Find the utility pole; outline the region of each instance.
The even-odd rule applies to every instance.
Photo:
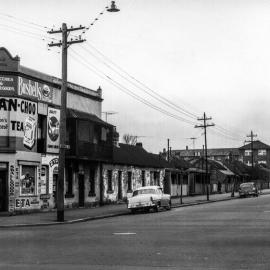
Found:
[[[203,124],[201,125],[195,125],[195,128],[202,128],[204,129],[205,143],[205,153],[206,171],[206,179],[207,197],[207,201],[209,201],[209,185],[208,172],[208,168],[207,151],[207,127],[214,126],[214,124],[213,123],[209,124],[205,121],[210,120],[212,120],[212,118],[210,117],[207,118],[205,112],[204,113],[203,118],[199,118],[196,120],[201,121],[203,121]]]
[[[169,163],[170,157],[170,139],[167,139],[167,160]]]
[[[58,30],[51,30],[47,32],[50,34],[57,34],[62,33],[62,40],[57,43],[53,42],[47,45],[50,47],[54,47],[55,46],[62,47],[62,78],[61,99],[60,122],[60,136],[59,159],[59,172],[57,184],[57,221],[62,222],[64,221],[64,187],[65,165],[65,149],[69,149],[69,147],[66,143],[66,123],[67,89],[67,50],[69,46],[75,43],[81,43],[86,40],[80,38],[78,39],[68,41],[68,34],[72,31],[82,30],[86,27],[81,26],[74,28],[72,27],[68,29],[66,23],[63,23],[61,28]]]
[[[188,139],[192,140],[193,146],[193,151],[195,148],[195,140],[198,138],[192,137]]]
[[[107,119],[108,115],[112,115],[117,114],[117,112],[111,111],[105,111],[101,113],[105,114],[105,120],[107,123]]]
[[[249,138],[251,139],[247,141],[246,139],[245,142],[251,143],[251,160],[252,168],[254,168],[254,154],[252,153],[254,153],[253,149],[254,151],[253,146],[254,138],[258,136],[255,134],[254,135],[252,129],[250,135],[247,135],[248,139]]]

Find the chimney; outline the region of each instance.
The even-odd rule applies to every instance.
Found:
[[[136,145],[137,147],[141,147],[142,149],[143,146],[141,142],[137,142]]]
[[[186,150],[188,150],[188,146],[186,146]]]

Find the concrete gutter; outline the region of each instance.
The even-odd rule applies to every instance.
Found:
[[[58,222],[56,221],[52,222],[25,224],[24,223],[20,224],[14,224],[0,225],[0,228],[7,228],[28,227],[32,227],[49,226],[58,225],[71,224],[90,221],[103,219],[121,216],[129,215],[131,213],[128,211],[124,211],[120,212],[120,210],[118,213],[99,215],[90,217],[86,217],[72,220],[68,220],[63,222]],[[221,199],[212,200],[206,201],[199,201],[181,204],[178,204],[172,205],[172,208],[177,208],[184,207],[193,206],[212,203],[226,201],[237,199],[241,199],[237,196],[235,197],[229,197]],[[261,195],[265,195],[270,194],[270,193],[265,193],[259,194]]]

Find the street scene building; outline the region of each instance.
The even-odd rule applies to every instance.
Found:
[[[54,208],[56,203],[56,184],[58,175],[59,136],[61,93],[61,80],[28,68],[21,66],[19,56],[14,57],[4,48],[0,48],[1,79],[0,120],[1,125],[0,132],[0,211],[17,212],[31,211]],[[66,142],[69,148],[66,152],[65,199],[65,207],[83,206],[94,202],[100,198],[99,180],[101,172],[101,163],[112,160],[113,150],[113,126],[101,120],[101,114],[102,92],[100,88],[96,91],[68,82],[67,105],[67,131]]]

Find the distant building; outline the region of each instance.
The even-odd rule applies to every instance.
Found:
[[[223,162],[230,159],[239,160],[240,156],[240,152],[239,152],[238,148],[215,148],[211,149],[208,149],[207,152],[208,158],[214,160]],[[190,160],[196,158],[203,157],[204,155],[204,150],[202,149],[190,149],[186,148],[185,150],[171,150],[171,155],[174,156],[182,158],[186,160]]]
[[[251,166],[252,164],[252,152],[253,152],[253,158],[254,165],[264,164],[265,165],[268,167],[270,166],[270,146],[258,140],[254,141],[253,144],[253,148],[252,146],[251,143],[245,145],[239,148],[241,159],[246,165]],[[253,149],[254,150],[252,151],[252,147]]]

